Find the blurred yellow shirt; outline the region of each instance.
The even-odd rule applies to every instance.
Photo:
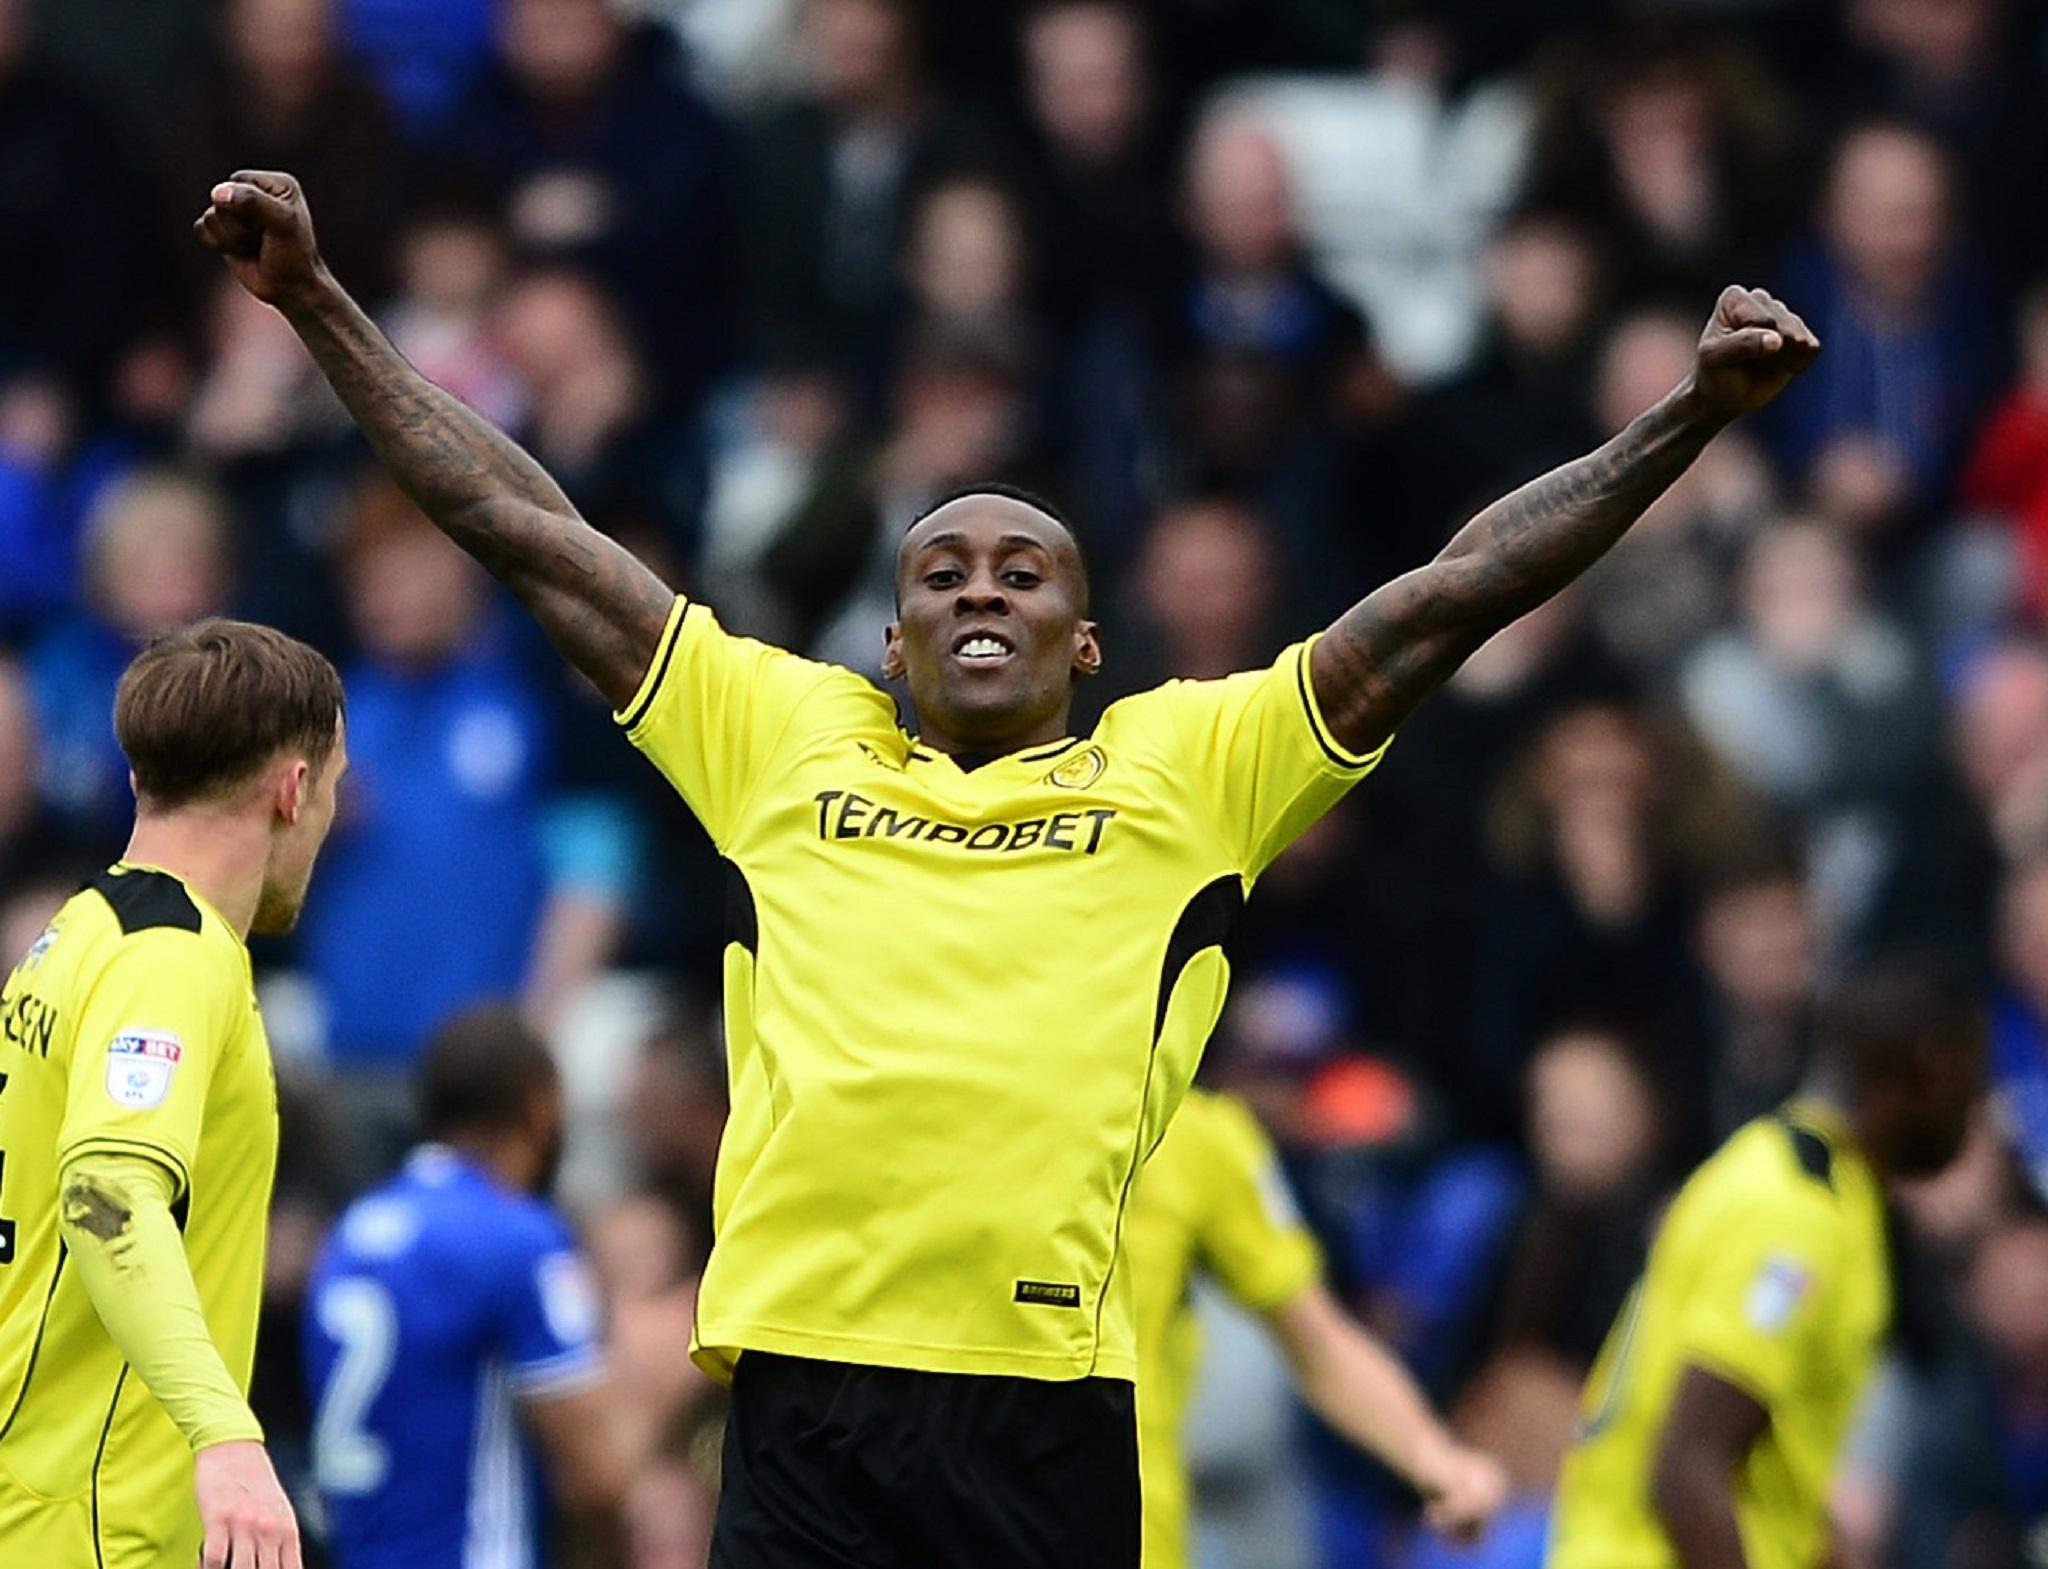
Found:
[[[1267,1137],[1247,1109],[1233,1099],[1197,1089],[1189,1091],[1140,1177],[1126,1231],[1126,1248],[1136,1292],[1139,1375],[1137,1389],[1143,1510],[1143,1569],[1181,1569],[1187,1563],[1189,1492],[1181,1438],[1199,1359],[1199,1325],[1188,1295],[1197,1272],[1209,1273],[1244,1308],[1259,1315],[1283,1306],[1320,1277],[1318,1247],[1300,1220]]]
[[[200,1535],[190,1446],[111,1341],[68,1256],[59,1229],[59,1172],[66,1159],[85,1153],[135,1153],[163,1164],[178,1181],[173,1207],[210,1336],[236,1383],[246,1392],[252,1369],[278,1133],[275,1080],[246,948],[232,927],[165,872],[116,865],[68,902],[0,990],[0,1563],[40,1569],[128,1569],[197,1563]]]
[[[747,1349],[857,1364],[1054,1379],[1137,1376],[1134,1303],[1119,1247],[1132,1185],[1187,1087],[1228,989],[1226,945],[1253,878],[1378,761],[1337,747],[1312,700],[1306,642],[1287,648],[1269,668],[1214,681],[1175,682],[1111,705],[1092,734],[979,762],[931,752],[901,730],[892,701],[860,675],[725,633],[707,608],[678,601],[643,686],[618,719],[700,819],[726,864],[729,890],[724,988],[731,1108],[714,1183],[715,1242],[699,1293],[695,1356],[716,1374]]]
[[[1840,1448],[1889,1326],[1891,1299],[1884,1202],[1880,1183],[1837,1116],[1800,1102],[1742,1127],[1683,1187],[1655,1241],[1646,1272],[1598,1358],[1586,1391],[1580,1437],[1563,1470],[1548,1561],[1553,1569],[1657,1569],[1677,1561],[1650,1499],[1653,1470],[1681,1376],[1690,1364],[1743,1389],[1770,1412],[1770,1422],[1735,1477],[1736,1513],[1750,1569],[1811,1569],[1826,1559],[1825,1498]]]

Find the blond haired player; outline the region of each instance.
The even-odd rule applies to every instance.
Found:
[[[296,1568],[297,1528],[247,1402],[263,1276],[266,1222],[278,1143],[275,1080],[244,939],[291,928],[331,821],[345,758],[342,685],[331,664],[312,649],[268,628],[216,619],[160,639],[132,661],[117,690],[114,725],[136,782],[136,821],[126,855],[65,904],[0,989],[0,1562],[14,1569]]]

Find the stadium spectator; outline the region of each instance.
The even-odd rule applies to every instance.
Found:
[[[1808,1069],[1812,1043],[1813,1013],[1823,952],[1800,860],[1789,852],[1766,847],[1734,857],[1714,869],[1700,903],[1698,946],[1706,984],[1696,1050],[1707,1136],[1714,1143],[1792,1094]]]
[[[336,45],[333,0],[228,0],[218,8],[213,58],[186,94],[184,105],[166,134],[158,162],[158,211],[189,221],[194,191],[203,191],[227,167],[300,167],[323,199],[323,246],[335,263],[362,277],[371,298],[380,298],[392,280],[389,234],[393,217],[405,206],[410,171],[382,94],[358,76]],[[196,315],[218,282],[201,257],[178,257],[180,316]]]
[[[1957,158],[1968,206],[2008,277],[2029,277],[2048,261],[2048,229],[2034,203],[2008,201],[2004,193],[2042,177],[2048,133],[2048,88],[2037,53],[2026,42],[2027,9],[2004,0],[1850,0],[1841,8],[1850,48],[1839,57],[1830,119],[1861,112],[1898,116],[1941,140]]]
[[[591,271],[618,301],[659,400],[689,407],[724,365],[731,341],[728,151],[724,129],[686,84],[670,35],[649,24],[630,24],[609,0],[504,0],[498,7],[496,59],[468,92],[446,136],[447,151],[486,172],[503,194],[511,235],[526,252]]]
[[[393,486],[374,477],[359,482],[341,558],[360,657],[348,667],[355,780],[323,874],[321,904],[300,929],[299,953],[324,1002],[329,1059],[375,1094],[369,1075],[385,1076],[385,1106],[402,1111],[405,1079],[432,1032],[459,1010],[486,997],[516,995],[532,971],[549,892],[541,832],[549,741],[545,718],[501,629],[494,627],[489,585],[467,560],[434,534]],[[395,1116],[388,1126],[363,1130],[369,1140],[396,1141],[405,1127]]]
[[[1610,1323],[1640,1274],[1652,1226],[1671,1177],[1674,1116],[1656,1085],[1669,1071],[1653,1057],[1671,1049],[1669,1043],[1645,1040],[1610,1022],[1586,1020],[1562,1025],[1546,1033],[1532,1055],[1526,1085],[1526,1123],[1534,1190],[1512,1246],[1497,1335],[1502,1347],[1547,1353],[1584,1371],[1590,1368]]]
[[[1537,136],[1539,151],[1530,178],[1535,197],[1565,208],[1593,226],[1611,263],[1613,297],[1628,306],[1713,293],[1723,278],[1758,275],[1782,243],[1789,219],[1785,109],[1758,56],[1696,21],[1666,18],[1597,34],[1555,75],[1557,86]]]
[[[1036,329],[1030,305],[1032,264],[1021,206],[1012,191],[996,178],[965,171],[940,177],[919,192],[910,207],[901,269],[909,320],[942,328],[1015,340],[1021,349],[1035,346]]]
[[[1695,870],[1711,844],[1737,826],[1727,820],[1730,804],[1705,759],[1690,755],[1638,706],[1595,701],[1564,708],[1544,725],[1499,790],[1490,835],[1494,876],[1479,916],[1478,950],[1469,1002],[1473,1050],[1459,1107],[1478,1130],[1497,1135],[1515,1127],[1517,1087],[1535,1043],[1555,1020],[1597,1007],[1639,1012],[1657,1037],[1679,1039],[1693,1014],[1700,984],[1692,939]],[[1677,1105],[1689,1086],[1681,1063],[1659,1061],[1660,1087]]]
[[[2017,326],[2020,375],[1985,422],[1958,483],[1958,498],[1965,507],[1987,513],[2011,530],[2019,563],[2019,599],[2037,621],[2048,622],[2048,282],[2034,285],[2022,299]]]
[[[1783,518],[1754,539],[1742,571],[1740,624],[1704,642],[1681,672],[1680,691],[1688,717],[1719,759],[1757,793],[1802,821],[1823,922],[1831,941],[1864,929],[1884,883],[1907,853],[1901,810],[1915,795],[1935,743],[1938,715],[1922,656],[1906,630],[1873,605],[1848,542],[1822,523]]]
[[[72,888],[102,860],[110,860],[114,844],[78,838],[45,804],[41,795],[42,771],[39,735],[28,674],[17,660],[0,655],[0,902],[40,881],[69,882]],[[0,968],[10,968],[26,945],[13,949],[0,941]]]
[[[881,369],[888,347],[886,326],[905,195],[960,148],[968,133],[924,73],[919,57],[914,8],[904,0],[806,0],[800,38],[808,89],[798,100],[769,114],[751,129],[746,154],[746,266],[755,352],[771,357],[819,351],[856,380],[866,406],[882,402]]]
[[[1052,0],[1028,10],[1019,27],[1036,194],[1035,227],[1045,247],[1048,293],[1061,319],[1073,320],[1093,304],[1131,304],[1144,300],[1177,261],[1170,205],[1171,167],[1165,152],[1160,98],[1154,79],[1150,31],[1142,8],[1125,0]]]
[[[823,533],[828,558],[842,532],[840,499],[859,490],[867,452],[854,426],[852,401],[844,380],[821,362],[795,360],[764,366],[737,401],[730,429],[713,453],[707,482],[700,570],[706,591],[738,630],[798,647],[809,646],[823,615],[833,606],[843,585],[813,559],[813,541]],[[863,525],[855,519],[844,527],[857,537]]]
[[[1782,270],[1786,287],[1813,301],[1813,319],[1829,345],[1827,368],[1781,403],[1768,424],[1789,477],[1824,515],[1880,544],[1928,524],[1965,453],[1973,422],[2000,384],[2004,356],[1995,291],[1962,226],[1949,162],[1939,145],[1922,133],[1897,123],[1869,122],[1848,128],[1836,144],[1814,235],[1800,243]]]
[[[1317,261],[1346,299],[1366,314],[1393,370],[1406,381],[1428,383],[1464,366],[1483,325],[1481,262],[1493,219],[1512,203],[1526,164],[1531,116],[1520,84],[1473,73],[1454,25],[1443,15],[1408,14],[1361,37],[1355,22],[1350,35],[1364,70],[1346,74],[1257,76],[1228,90],[1225,102],[1250,105],[1282,148],[1300,191],[1300,226]],[[1260,7],[1261,31],[1270,30],[1270,8]],[[1376,149],[1371,159],[1356,155],[1361,146]]]
[[[2048,1205],[2048,854],[2039,854],[2012,867],[2001,890],[1997,935],[2000,983],[1993,1016],[1993,1083],[2007,1136],[2039,1200]]]
[[[412,145],[429,145],[446,129],[471,79],[483,68],[490,51],[495,0],[337,0],[339,31],[351,53],[377,81]]]
[[[593,276],[576,269],[550,266],[526,274],[509,285],[493,316],[493,339],[527,395],[522,435],[528,446],[549,465],[581,507],[605,528],[632,541],[675,571],[693,555],[701,475],[691,434],[673,410],[662,405],[658,384],[616,304]]]
[[[119,677],[142,644],[159,635],[224,609],[231,589],[231,523],[222,497],[210,484],[173,471],[139,471],[104,491],[86,526],[83,555],[86,608],[55,623],[32,647],[27,661],[42,745],[45,795],[80,831],[109,837],[132,807],[128,766],[108,721]]]
[[[138,250],[144,209],[135,152],[85,89],[32,56],[32,0],[0,0],[0,236],[0,388],[34,373],[71,392],[86,391],[105,371],[126,327],[133,323],[136,281],[149,275]],[[94,201],[81,206],[66,171],[90,166],[104,183]],[[66,243],[53,247],[47,237],[62,233]]]
[[[114,433],[88,426],[84,408],[55,377],[28,374],[0,380],[0,549],[5,551],[10,570],[0,576],[0,640],[17,641],[33,634],[54,613],[74,607],[79,598],[80,532],[99,492],[133,461],[127,443]]]
[[[1057,0],[1027,9],[1018,27],[1027,117],[1022,158],[1044,300],[1056,333],[1048,437],[1063,457],[1098,537],[1097,566],[1110,571],[1129,556],[1132,537],[1155,498],[1143,466],[1163,436],[1156,359],[1159,337],[1170,305],[1159,284],[1177,273],[1183,257],[1173,204],[1175,142],[1168,121],[1174,110],[1154,73],[1153,24],[1142,7],[1119,0]]]
[[[2032,1214],[2005,1217],[1979,1243],[1959,1279],[1963,1324],[1940,1362],[1908,1379],[1891,1415],[1896,1428],[1880,1482],[1884,1553],[1902,1569],[1986,1569],[2030,1562],[2029,1545],[2048,1518],[2048,1466],[2043,1463],[2043,1433],[2048,1430],[2048,1350],[2041,1327],[2048,1322],[2048,1224]]]
[[[1588,414],[1592,351],[1605,262],[1592,233],[1581,221],[1552,209],[1529,207],[1508,215],[1491,237],[1483,259],[1486,321],[1469,365],[1416,398],[1402,431],[1413,540],[1398,541],[1405,558],[1389,564],[1403,571],[1463,520],[1476,495],[1490,486],[1494,475],[1512,484],[1599,439]]]
[[[431,379],[500,423],[520,427],[526,418],[526,391],[494,336],[494,309],[510,278],[509,241],[489,203],[453,200],[418,210],[398,238],[398,291],[380,315],[380,323],[401,351]]]
[[[1247,504],[1226,496],[1194,497],[1168,506],[1145,530],[1127,588],[1128,603],[1116,629],[1131,652],[1087,699],[1098,709],[1116,696],[1148,688],[1167,678],[1207,679],[1245,667],[1251,650],[1270,645],[1280,588],[1289,579],[1270,526]]]
[[[2008,859],[2028,856],[2048,844],[2048,648],[2033,640],[2007,640],[1982,651],[1960,672],[1950,717],[1959,773],[1996,851]]]

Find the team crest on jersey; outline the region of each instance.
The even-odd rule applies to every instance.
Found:
[[[1097,781],[1106,768],[1106,759],[1099,747],[1090,746],[1064,760],[1050,772],[1046,779],[1054,785],[1075,790],[1085,789]]]
[[[117,1104],[129,1110],[149,1110],[163,1103],[168,1094],[183,1049],[178,1035],[163,1031],[131,1030],[117,1035],[109,1045],[106,1075],[106,1091]]]
[[[1752,1328],[1767,1334],[1779,1333],[1788,1325],[1813,1285],[1812,1274],[1806,1267],[1791,1259],[1779,1256],[1766,1260],[1753,1283],[1746,1302],[1746,1316]]]

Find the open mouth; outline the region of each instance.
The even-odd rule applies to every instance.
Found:
[[[1015,654],[1014,644],[996,632],[980,631],[962,635],[953,646],[952,652],[957,661],[971,668],[992,667],[1004,663]]]

